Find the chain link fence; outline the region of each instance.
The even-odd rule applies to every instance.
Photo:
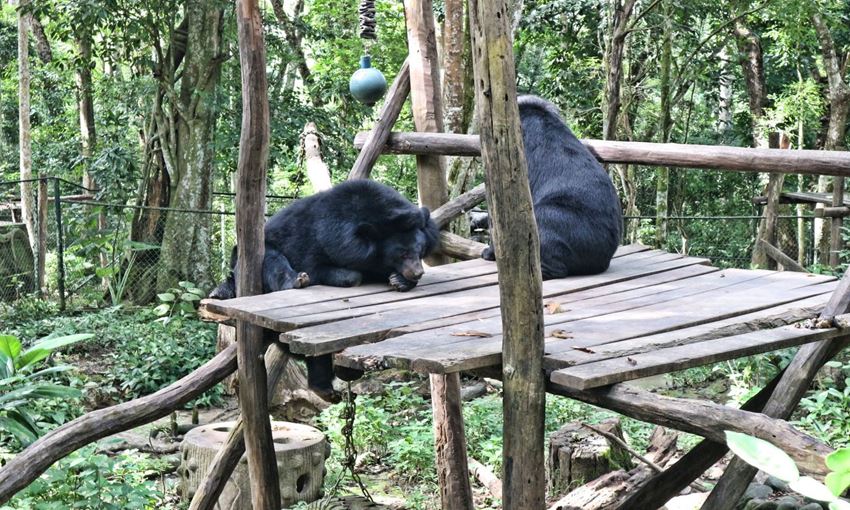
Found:
[[[214,193],[210,210],[190,210],[109,203],[95,199],[92,191],[56,177],[33,181],[32,197],[36,219],[44,222],[41,242],[32,247],[21,219],[20,200],[21,181],[0,182],[0,302],[10,302],[25,296],[42,296],[79,305],[117,304],[126,299],[139,303],[151,301],[172,271],[207,289],[228,275],[235,232],[234,193]],[[719,267],[749,268],[760,216],[673,216],[668,218],[666,235],[658,242],[656,217],[635,216],[625,218],[626,242],[638,242],[691,256],[708,258]],[[777,221],[776,244],[785,254],[808,267],[815,262],[815,218],[811,216],[781,215]],[[188,238],[207,249],[192,252],[183,260],[168,260],[168,254]],[[274,213],[295,198],[273,195],[267,197],[267,211]],[[38,244],[45,246],[45,265],[42,272],[43,284],[39,289]],[[181,225],[190,225],[187,229],[167,229],[165,220],[169,215]],[[482,228],[474,221],[471,237],[484,241]]]

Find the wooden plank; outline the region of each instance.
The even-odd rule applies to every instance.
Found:
[[[631,243],[633,244],[619,246],[615,253],[614,258],[620,257],[634,253],[650,250],[650,247],[637,243]]]
[[[337,357],[337,361],[344,366],[364,370],[372,370],[384,367],[409,368],[409,362],[403,356],[398,360],[399,364],[387,364],[401,354],[409,354],[414,350],[422,348],[422,343],[433,347],[435,337],[442,332],[453,332],[460,328],[478,331],[486,319],[498,318],[501,310],[494,308],[481,311],[402,326],[389,332],[388,337],[398,337],[382,342],[352,347],[345,350]],[[601,287],[597,287],[560,296],[544,301],[544,307],[554,301],[572,306],[584,306],[579,301],[602,297],[613,302],[619,300],[625,300],[637,295],[629,292],[643,289],[640,295],[657,292],[648,288],[660,284],[691,278],[720,270],[710,266],[694,265],[624,281]],[[420,335],[410,335],[418,332],[426,332]]]
[[[600,344],[683,328],[751,312],[756,310],[829,292],[835,287],[833,283],[789,289],[781,281],[774,284],[753,288],[745,283],[734,292],[728,287],[712,293],[680,298],[673,302],[676,306],[671,306],[666,302],[608,314],[595,316],[570,322],[558,316],[546,325],[547,344],[544,363],[547,368],[554,369],[564,368],[568,364],[559,358],[559,353],[580,348],[589,348]],[[440,343],[440,352],[419,358],[411,364],[411,368],[435,373],[441,370],[449,372],[492,366],[501,363],[501,354],[499,350],[500,335],[495,335],[491,338],[480,338],[447,346]],[[571,338],[560,339],[553,336],[556,331],[562,331],[557,335]]]
[[[252,319],[269,328],[279,331],[289,331],[296,328],[343,320],[375,313],[382,313],[403,307],[434,305],[445,306],[445,301],[440,298],[421,300],[420,298],[455,291],[450,299],[456,300],[469,297],[476,299],[493,298],[498,292],[494,289],[482,289],[487,285],[496,283],[491,275],[489,280],[485,277],[454,282],[447,282],[446,286],[436,287],[439,292],[429,293],[421,290],[418,294],[415,289],[407,293],[389,293],[373,298],[374,306],[349,307],[354,298],[350,299],[341,306],[330,307],[326,311],[316,304],[299,308],[303,313],[290,313],[288,309],[273,312],[266,310]],[[630,255],[617,261],[616,267],[601,275],[593,275],[603,284],[612,276],[624,271],[633,273],[636,269],[652,272],[660,265],[671,260],[678,261],[683,260],[680,256],[662,252],[656,251]],[[556,293],[564,284],[547,283],[547,288]],[[584,277],[575,277],[570,279],[573,283]],[[342,300],[334,300],[333,304],[338,305]],[[638,257],[652,257],[648,259],[637,260]],[[462,312],[456,312],[445,316],[457,315]],[[369,304],[363,299],[364,306]],[[572,284],[566,284],[569,290]],[[490,307],[485,305],[482,309]]]
[[[570,367],[553,372],[551,379],[554,383],[580,390],[597,387],[719,362],[832,338],[843,334],[839,329],[808,329],[792,325],[773,329],[759,331],[684,345],[659,349],[648,352]]]
[[[231,317],[239,318],[233,314],[248,313],[261,313],[265,310],[277,309],[287,307],[379,293],[398,293],[387,285],[381,284],[368,284],[363,286],[344,288],[318,285],[300,289],[292,289],[254,296],[241,297],[227,300],[211,300],[205,303],[208,311]],[[463,278],[496,273],[495,263],[481,259],[477,259],[447,265],[428,268],[416,288]]]
[[[497,307],[500,299],[490,288],[485,288],[421,299],[415,306],[398,308],[371,315],[311,326],[319,321],[326,321],[329,315],[337,313],[291,318],[285,321],[294,328],[303,328],[281,334],[281,341],[289,344],[293,352],[308,355],[317,355],[339,351],[352,345],[383,340],[390,330],[407,324],[437,319]],[[605,273],[543,282],[543,296],[548,297],[604,285],[615,282],[704,262],[704,259],[688,258],[669,259],[655,264],[628,263],[616,264],[612,261],[612,267]],[[652,257],[661,261],[665,257]]]
[[[804,300],[792,302],[746,314],[677,330],[599,345],[590,350],[576,349],[559,354],[559,358],[570,365],[576,365],[601,361],[607,359],[637,354],[673,345],[681,345],[734,335],[746,332],[782,326],[810,318],[816,317],[827,301],[828,294],[822,294]]]

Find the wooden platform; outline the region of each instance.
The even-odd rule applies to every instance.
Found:
[[[714,268],[704,259],[685,257],[636,245],[621,247],[607,272],[597,275],[571,277],[543,282],[546,329],[545,367],[552,371],[551,382],[580,390],[783,348],[837,336],[838,329],[808,329],[789,324],[816,316],[837,284],[833,277],[798,273]],[[501,363],[501,325],[496,264],[478,259],[428,269],[419,286],[407,293],[394,292],[384,285],[368,285],[354,288],[312,287],[224,301],[210,301],[205,304],[208,312],[245,320],[279,332],[293,352],[311,356],[337,352],[336,363],[365,371],[396,366],[431,373],[446,373],[497,366]]]

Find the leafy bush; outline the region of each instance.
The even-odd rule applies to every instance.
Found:
[[[63,347],[91,338],[92,335],[79,334],[68,336],[42,339],[24,351],[21,341],[17,337],[8,335],[0,335],[0,387],[3,391],[0,395],[0,426],[13,435],[22,446],[28,446],[44,432],[31,408],[35,402],[42,399],[67,399],[81,397],[81,392],[77,389],[66,385],[53,383],[50,378],[56,374],[74,369],[68,365],[57,365],[37,370],[44,360],[53,352]]]
[[[154,313],[160,317],[158,320],[168,323],[173,317],[187,317],[195,315],[197,306],[206,293],[201,290],[193,283],[185,281],[181,281],[178,288],[172,288],[163,293],[157,295],[160,304],[154,308]]]
[[[152,479],[164,473],[168,466],[167,461],[155,459],[135,451],[126,451],[113,458],[102,454],[95,454],[95,446],[90,446],[73,453],[57,463],[42,476],[14,497],[2,510],[57,509],[82,508],[104,510],[154,509],[162,506],[164,502],[163,496],[157,489],[157,482]]]

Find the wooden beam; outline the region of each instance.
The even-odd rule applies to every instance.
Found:
[[[512,11],[505,0],[468,0],[472,40],[475,93],[481,136],[482,155],[485,169],[494,244],[497,260],[503,333],[504,422],[503,435],[503,509],[544,509],[545,499],[544,424],[545,384],[542,363],[544,343],[543,336],[542,286],[540,263],[540,246],[533,210],[518,109],[511,25]]]
[[[833,450],[825,444],[795,428],[784,420],[769,417],[757,412],[750,412],[707,401],[660,396],[626,384],[616,384],[608,387],[585,390],[576,390],[559,385],[553,382],[546,387],[549,392],[599,406],[639,420],[702,436],[715,442],[725,443],[724,429],[745,433],[767,440],[780,447],[794,459],[801,470],[809,474],[822,475],[828,472],[823,459]]]
[[[850,152],[809,150],[784,151],[776,149],[765,149],[687,144],[611,141],[585,139],[581,142],[603,163],[626,163],[653,166],[672,166],[684,168],[705,168],[723,170],[755,172],[776,172],[784,174],[840,175],[846,177],[850,176]],[[383,153],[402,154],[439,154],[459,156],[480,156],[480,143],[478,135],[469,135],[438,133],[407,133],[393,132],[389,137]],[[361,146],[366,135],[360,132],[355,138],[355,147]]]
[[[486,190],[484,184],[480,184],[467,192],[458,196],[431,212],[431,217],[437,224],[441,228],[450,222],[456,217],[482,202],[486,199]]]
[[[470,260],[480,258],[483,251],[488,245],[470,240],[447,231],[440,231],[440,244],[439,251],[444,255],[462,260]]]
[[[669,467],[663,472],[655,476],[630,495],[627,499],[620,503],[616,510],[630,510],[638,508],[650,508],[664,502],[677,495],[686,487],[725,455],[729,450],[725,443],[716,442],[704,439],[688,452],[673,465]],[[781,377],[781,372],[755,395],[745,402],[740,410],[760,412]]]
[[[110,407],[90,412],[49,432],[7,462],[0,470],[0,505],[5,504],[18,492],[42,475],[52,464],[78,449],[100,439],[152,422],[169,414],[197,397],[217,384],[236,370],[236,345],[224,350],[198,369],[173,384],[150,395]]]
[[[845,244],[842,234],[843,220],[843,216],[833,216],[831,220],[830,235],[830,249],[829,264],[833,267],[839,266],[840,253]],[[845,187],[844,177],[833,176],[833,197],[832,208],[842,207]]]
[[[410,72],[409,59],[406,59],[399,71],[388,92],[387,97],[372,130],[365,134],[360,152],[349,174],[347,179],[369,178],[372,169],[382,151],[392,128],[396,121],[406,99],[410,92]]]
[[[244,422],[241,415],[229,433],[225,443],[218,452],[210,465],[207,473],[191,501],[189,510],[210,510],[214,509],[224,487],[245,451]],[[284,345],[275,342],[268,348],[265,358],[266,370],[268,374],[268,393],[272,395],[276,393],[289,360],[290,356]]]
[[[817,218],[821,218],[830,217],[828,218],[845,217],[850,215],[850,207],[844,206],[838,207],[828,207],[818,208],[814,210],[814,216]]]
[[[785,254],[780,250],[763,239],[759,239],[758,242],[765,254],[774,260],[786,270],[807,273],[808,271],[802,266],[794,260]]]
[[[249,296],[263,293],[261,274],[264,255],[264,221],[267,165],[270,133],[266,61],[262,21],[257,0],[236,0],[236,10],[242,93],[242,119],[236,197],[237,244],[238,248],[237,296]],[[275,451],[272,439],[268,403],[266,374],[263,359],[264,352],[263,331],[261,327],[239,320],[237,324],[239,380],[239,401],[245,428],[245,439],[251,488],[252,506],[255,510],[280,510],[281,504]]]
[[[850,337],[841,337],[802,346],[787,367],[766,405],[763,411],[765,415],[781,419],[788,419],[802,397],[808,389],[819,369],[850,343]],[[733,508],[743,494],[757,470],[735,456],[702,507],[707,510],[725,510]],[[838,286],[832,294],[829,301],[821,314],[821,319],[829,319],[850,311],[850,271],[846,271]],[[770,437],[762,438],[777,444]]]

